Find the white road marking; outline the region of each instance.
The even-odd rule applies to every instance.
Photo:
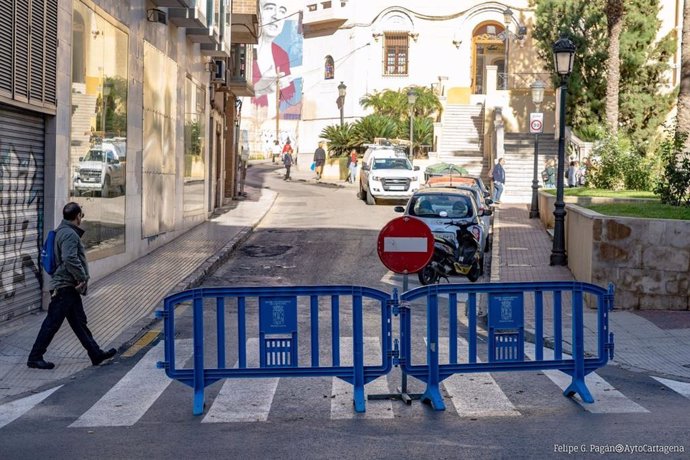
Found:
[[[12,422],[26,413],[57,390],[63,386],[61,385],[54,388],[23,398],[4,404],[0,408],[0,428]]]
[[[266,421],[269,415],[274,396],[279,382],[279,378],[269,377],[271,378],[230,378],[225,381],[209,410],[201,423],[250,422]],[[247,357],[247,367],[259,367],[259,343],[258,338],[249,338],[246,343]],[[237,362],[234,367],[238,367]]]
[[[366,412],[362,414],[356,413],[353,406],[353,385],[338,378],[332,378],[331,419],[347,419],[358,418],[385,419],[394,418],[391,400],[366,400]],[[381,363],[381,345],[378,337],[364,337],[364,359],[365,365],[374,365]],[[386,394],[390,393],[386,376],[384,375],[365,385],[365,394]],[[352,348],[352,337],[340,337],[341,365],[345,366],[352,365],[353,361]]]
[[[384,247],[383,252],[388,253],[410,252],[419,253],[427,253],[428,239],[424,237],[384,237]]]
[[[690,383],[683,382],[671,380],[666,379],[658,377],[653,377],[653,378],[667,387],[678,393],[683,396],[690,399]]]
[[[463,418],[515,416],[521,415],[489,373],[473,373],[469,374],[456,374],[446,379],[442,383],[452,402],[459,416]],[[449,362],[449,344],[448,337],[439,337],[439,363],[445,364]],[[465,339],[458,337],[458,362],[469,362],[465,358],[468,354],[468,345]]]
[[[617,390],[596,373],[592,372],[585,377],[585,382],[595,402],[591,404],[583,402],[577,394],[572,398],[585,409],[592,413],[647,413],[649,411],[628,398]],[[573,380],[570,376],[558,370],[544,370],[543,373],[564,391]],[[531,343],[525,342],[525,353],[530,359],[535,360],[535,346]],[[544,347],[543,354],[545,360],[549,360],[554,359],[553,350]],[[563,359],[572,358],[569,354],[563,353]]]
[[[156,362],[164,360],[164,343],[162,340],[142,357],[142,359],[95,404],[73,423],[68,427],[132,426],[142,417],[173,380],[168,377],[163,370],[156,367]],[[181,368],[192,355],[193,348],[191,339],[175,340],[176,367]]]

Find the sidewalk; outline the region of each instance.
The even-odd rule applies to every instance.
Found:
[[[226,261],[237,246],[248,237],[274,203],[277,194],[271,190],[246,187],[246,200],[232,202],[223,213],[193,228],[178,238],[90,285],[89,295],[84,298],[84,305],[90,328],[102,349],[116,347],[120,353],[155,321],[154,312],[164,297],[170,293],[198,285],[203,279]],[[45,356],[46,360],[55,362],[57,368],[49,371],[26,368],[26,360],[46,313],[40,312],[19,319],[6,326],[0,334],[0,403],[17,395],[36,390],[46,385],[54,385],[91,365],[90,360],[66,322],[55,337]]]
[[[610,331],[615,334],[614,363],[631,370],[648,372],[657,375],[690,379],[690,312],[652,311],[633,312],[615,309],[609,316]],[[539,219],[529,219],[527,205],[504,203],[495,214],[494,242],[491,281],[520,282],[539,280],[575,280],[567,267],[549,265],[552,241]],[[586,336],[594,337],[596,333],[595,315],[590,311],[585,317]],[[563,316],[564,331],[570,330],[569,317]],[[551,318],[545,317],[545,323]]]

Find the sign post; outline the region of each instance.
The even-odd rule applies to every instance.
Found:
[[[434,245],[434,236],[430,229],[422,220],[408,216],[403,216],[392,220],[382,229],[378,236],[377,249],[380,260],[390,270],[399,274],[403,274],[403,292],[408,290],[408,273],[416,273],[425,267],[430,261],[433,255]],[[403,370],[401,388],[396,389],[399,393],[374,395],[368,395],[368,399],[398,399],[410,404],[412,400],[420,399],[422,394],[409,394],[407,390],[407,375]]]

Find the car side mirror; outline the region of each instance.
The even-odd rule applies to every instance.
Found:
[[[415,171],[419,171],[420,169],[420,167],[418,166],[414,166],[413,169]]]
[[[405,208],[402,206],[395,206],[394,209],[394,211],[399,213],[403,213],[405,212]]]

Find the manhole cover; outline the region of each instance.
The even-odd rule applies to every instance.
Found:
[[[272,257],[284,254],[291,249],[291,246],[285,245],[262,246],[256,245],[247,245],[242,247],[242,253],[250,257]]]

